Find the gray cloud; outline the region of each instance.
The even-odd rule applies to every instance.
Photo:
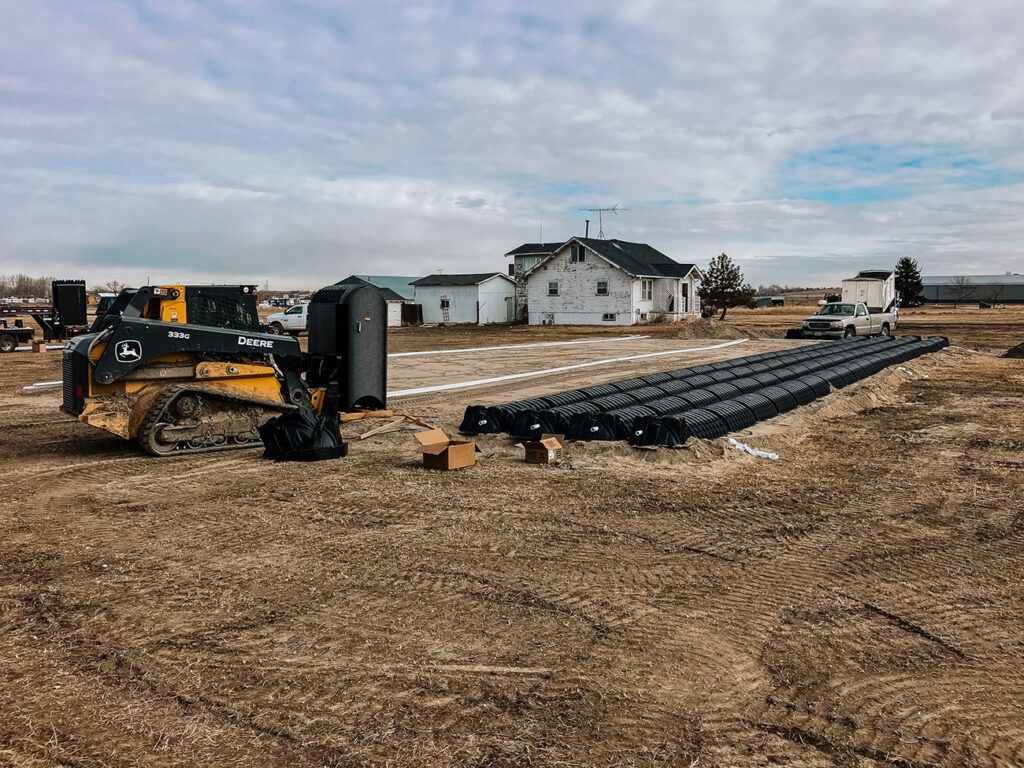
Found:
[[[101,1],[79,4],[0,2],[0,161],[0,270],[71,271],[95,279],[261,279],[310,286],[353,271],[415,272],[503,268],[502,254],[522,241],[567,236],[583,230],[581,208],[618,203],[632,210],[604,222],[609,236],[644,240],[680,259],[703,262],[722,249],[736,256],[754,282],[832,282],[853,266],[882,264],[908,252],[937,274],[968,263],[983,271],[1020,270],[1022,177],[1024,145],[1019,123],[1024,86],[1019,33],[1024,13],[1019,3],[986,1],[965,4],[673,3],[496,2],[472,8],[456,3],[213,2]]]

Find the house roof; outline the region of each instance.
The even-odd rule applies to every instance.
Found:
[[[490,272],[486,273],[469,273],[459,274],[437,273],[412,281],[413,286],[444,286],[477,285],[495,277],[502,277],[514,283],[513,279],[500,272]]]
[[[1018,274],[1011,275],[972,275],[950,276],[922,276],[922,283],[925,285],[949,285],[961,277],[967,278],[972,284],[983,285],[1003,284],[1008,285],[1019,285],[1024,284],[1024,275]]]
[[[367,285],[376,288],[382,295],[386,301],[409,301],[412,297],[407,297],[389,287],[379,284],[365,276],[352,275],[335,284],[342,285],[358,284]],[[395,280],[410,280],[415,278],[389,278]]]
[[[544,256],[549,255],[555,251],[563,245],[564,241],[544,243],[525,243],[505,254],[506,257],[513,256]]]
[[[893,274],[893,270],[877,270],[869,269],[869,270],[860,270],[854,278],[847,278],[852,280],[861,279],[867,279],[886,280]]]
[[[561,251],[571,243],[577,242],[582,244],[633,277],[666,277],[685,278],[696,268],[699,276],[700,270],[693,263],[679,263],[649,245],[641,243],[634,243],[613,239],[612,240],[573,237],[556,250]],[[535,269],[548,260],[545,259],[533,268]]]

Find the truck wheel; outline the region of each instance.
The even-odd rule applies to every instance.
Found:
[[[883,324],[881,331],[881,336],[891,336],[891,330],[889,324],[885,323],[887,324]]]
[[[269,329],[270,333],[280,335],[284,333],[284,329],[283,325],[279,322],[274,322],[269,325]]]
[[[11,334],[0,335],[0,352],[5,353],[14,352],[17,346],[17,339]]]
[[[844,334],[844,338],[853,338],[856,334],[856,329],[852,326],[848,326],[845,330]]]

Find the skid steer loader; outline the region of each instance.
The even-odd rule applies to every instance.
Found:
[[[310,302],[308,352],[303,354],[297,339],[264,332],[258,320],[254,286],[166,285],[124,290],[104,315],[96,320],[89,333],[72,338],[63,350],[63,411],[89,425],[138,442],[149,454],[167,456],[252,447],[264,443],[270,458],[315,459],[343,456],[346,450],[338,432],[338,413],[359,407],[384,408],[386,399],[386,303],[378,291],[370,286],[334,285],[319,290]]]

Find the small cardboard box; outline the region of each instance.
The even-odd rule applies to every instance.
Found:
[[[423,464],[425,468],[443,470],[449,470],[471,466],[475,465],[475,454],[478,450],[474,442],[464,441],[453,441],[440,429],[431,429],[414,435],[420,444],[418,449],[423,455]]]
[[[562,457],[562,444],[565,439],[564,435],[544,434],[539,441],[525,441],[521,444],[525,450],[525,462],[533,464],[553,464],[559,462]]]

